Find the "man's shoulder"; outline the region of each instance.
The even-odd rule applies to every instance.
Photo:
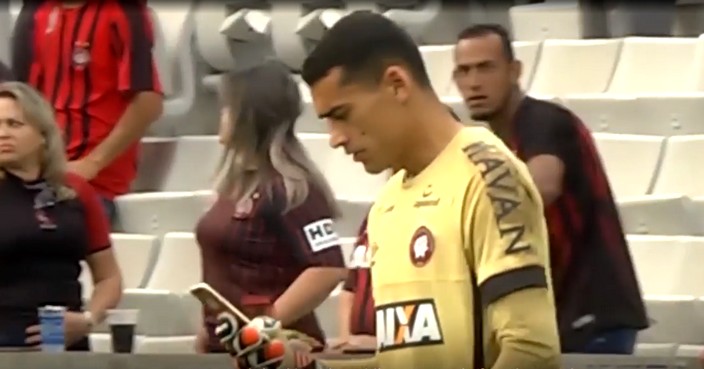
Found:
[[[566,124],[576,124],[580,121],[573,112],[558,103],[526,96],[520,104],[516,119],[520,126],[523,122],[547,124],[553,123]]]

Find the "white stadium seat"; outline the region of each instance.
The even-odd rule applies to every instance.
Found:
[[[155,264],[151,275],[146,285],[147,289],[166,290],[177,294],[186,293],[191,286],[202,281],[200,249],[193,233],[179,232],[175,232],[165,234],[160,248],[158,258]]]
[[[638,103],[637,109],[642,120],[640,125],[645,130],[668,135],[681,135],[704,134],[704,93],[680,93],[676,94],[658,94],[655,96],[641,95],[637,97]]]
[[[618,134],[594,133],[593,136],[607,174],[612,190],[617,197],[626,196],[635,196],[647,194],[652,186],[665,141],[665,137]],[[638,158],[639,165],[633,166],[633,158]]]
[[[329,144],[329,134],[313,134],[303,133],[298,135],[309,155],[329,182],[336,198],[352,200],[364,200],[373,199],[381,187],[385,184],[387,177],[385,173],[373,175],[367,173],[361,163],[354,162],[351,156],[347,155],[342,148],[332,149]]]
[[[185,1],[176,6],[172,3],[160,1],[149,1],[148,5],[151,9],[155,28],[155,46],[154,50],[156,62],[163,88],[167,98],[164,104],[164,115],[171,117],[180,117],[191,110],[196,98],[196,55],[190,41],[193,36],[193,1]]]
[[[670,295],[660,296],[651,296],[645,295],[647,310],[649,315],[653,321],[651,327],[643,332],[639,333],[638,341],[646,343],[668,343],[672,342],[696,344],[704,344],[704,337],[701,333],[704,329],[704,303],[700,300],[693,296],[674,296]]]
[[[661,194],[679,194],[691,196],[700,196],[704,195],[704,176],[700,175],[701,169],[702,159],[704,159],[704,135],[690,135],[686,136],[674,136],[668,139],[658,177],[652,193]]]
[[[342,214],[340,218],[336,220],[335,224],[338,234],[343,237],[356,237],[358,234],[359,228],[362,222],[366,217],[373,203],[372,201],[339,199],[337,202]]]
[[[113,233],[111,237],[113,244],[114,253],[122,273],[123,284],[123,288],[138,288],[143,286],[150,271],[151,265],[156,255],[158,244],[158,240],[156,236],[149,235],[125,234]]]
[[[566,107],[579,117],[590,130],[596,132],[622,133],[639,134],[648,134],[643,131],[649,127],[641,128],[642,123],[638,109],[638,102],[636,98],[632,96],[622,95],[621,96],[601,94],[576,94],[569,95],[561,99]]]
[[[212,188],[212,181],[216,175],[215,171],[221,158],[222,148],[218,141],[218,136],[180,136],[177,142],[176,151],[174,157],[170,164],[164,184],[163,191],[187,191],[202,190]]]
[[[696,78],[693,78],[697,68],[702,68],[694,63],[698,40],[694,38],[654,37],[628,37],[623,40],[621,52],[612,80],[607,91],[611,93],[622,94],[642,94],[692,92],[696,90]]]
[[[112,353],[112,338],[110,333],[92,333],[89,335],[89,339],[91,350],[91,352],[100,354],[101,353]],[[140,347],[141,342],[146,338],[141,335],[135,335],[133,343],[133,349]]]
[[[192,335],[186,336],[153,337],[143,337],[135,346],[135,353],[140,354],[195,354],[195,345],[196,337]]]
[[[647,196],[626,197],[618,200],[619,210],[624,231],[629,234],[672,235],[704,235],[704,213],[696,212],[700,207],[688,197],[679,195],[645,195]]]
[[[564,96],[570,94],[600,93],[605,91],[609,84],[618,58],[621,42],[617,39],[580,40],[564,40],[550,39],[543,42],[536,69],[530,87],[530,92],[535,94]]]
[[[178,138],[146,137],[141,140],[138,161],[138,171],[137,176],[133,182],[131,188],[132,192],[138,192],[159,191],[163,189],[164,183],[167,179],[170,166],[175,157],[178,142]]]
[[[678,236],[628,235],[627,240],[641,289],[644,294],[667,295],[674,295],[681,291],[678,285],[680,278],[679,266],[683,265],[687,256],[687,251],[684,244],[678,240]]]
[[[581,11],[577,2],[564,2],[556,3],[546,2],[541,4],[519,5],[510,8],[509,13],[514,36],[516,40],[534,41],[535,40],[539,41],[550,38],[569,39],[577,39],[582,38],[582,26]]]
[[[523,67],[520,82],[521,87],[526,91],[529,87],[533,77],[535,68],[538,63],[538,57],[541,46],[541,43],[536,41],[514,41],[513,45],[515,56],[521,62]]]
[[[704,296],[704,286],[701,282],[704,278],[704,268],[701,268],[701,261],[704,256],[704,237],[686,236],[666,236],[628,235],[629,248],[634,261],[643,294],[660,295],[683,295]]]
[[[454,83],[452,76],[454,65],[454,45],[428,45],[419,47],[420,52],[431,82],[432,87],[438,96],[447,96],[453,91]]]
[[[116,205],[118,210],[120,227],[123,232],[128,233],[161,235],[168,232],[189,232],[194,230],[196,223],[204,212],[205,206],[202,199],[193,192],[153,192],[124,195],[116,198]]]

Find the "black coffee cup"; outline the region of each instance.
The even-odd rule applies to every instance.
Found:
[[[112,347],[112,353],[132,353],[134,349],[134,344],[136,331],[136,327],[138,319],[138,310],[132,309],[115,309],[111,310],[108,310],[106,321],[110,328]]]

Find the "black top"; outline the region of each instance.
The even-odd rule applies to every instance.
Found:
[[[554,155],[564,163],[563,193],[555,202],[546,207],[545,213],[550,235],[551,249],[551,263],[563,352],[581,349],[597,332],[618,328],[644,329],[648,327],[646,312],[615,202],[602,164],[591,134],[584,124],[572,113],[559,105],[526,97],[520,105],[514,124],[512,139],[507,143],[525,163],[537,155]]]
[[[82,306],[81,287],[78,279],[81,272],[80,261],[90,254],[107,249],[110,245],[107,221],[96,194],[84,180],[74,175],[67,175],[66,184],[76,191],[76,198],[58,202],[52,189],[43,181],[26,182],[8,172],[0,182],[0,216],[3,220],[0,225],[0,336],[7,331],[36,323],[37,307],[47,305],[65,306],[71,310],[80,311]]]

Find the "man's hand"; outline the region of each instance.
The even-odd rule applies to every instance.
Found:
[[[304,350],[297,348],[287,342],[283,336],[280,322],[270,317],[256,317],[248,324],[240,329],[235,317],[228,313],[221,313],[218,317],[218,325],[215,332],[223,345],[232,355],[235,368],[242,369],[277,369],[287,367],[303,368],[312,363],[313,359],[306,354]]]
[[[89,181],[97,176],[101,169],[97,163],[86,158],[76,160],[68,163],[68,171],[76,174]]]

